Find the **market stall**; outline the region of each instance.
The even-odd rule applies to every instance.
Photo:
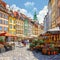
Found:
[[[48,54],[57,54],[60,50],[60,31],[59,27],[57,27],[53,29],[50,29],[46,32],[43,34],[41,34],[41,35],[45,42],[44,41],[45,44],[43,49],[42,47],[42,51],[43,53]],[[44,52],[44,51],[45,51],[46,52]]]

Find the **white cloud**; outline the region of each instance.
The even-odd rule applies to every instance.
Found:
[[[14,3],[11,7],[10,5],[10,9],[14,11],[19,11],[17,12],[22,13],[29,17],[33,18],[33,15],[25,9],[24,9],[17,7]]]
[[[37,8],[35,7],[34,6],[33,11],[37,11]]]
[[[28,11],[24,9],[20,9],[20,12],[24,14],[28,13],[26,12]]]
[[[20,12],[24,14],[28,17],[34,18],[33,17],[33,15],[25,9],[20,9]]]
[[[16,11],[20,10],[19,6],[18,8],[14,3],[11,7],[10,5],[10,9],[14,11]]]
[[[33,2],[27,2],[23,5],[30,7],[28,6],[34,6],[35,3]]]
[[[37,16],[37,17],[39,21],[39,23],[43,23],[44,18],[48,11],[48,10],[47,6],[44,6],[44,7],[39,13]]]

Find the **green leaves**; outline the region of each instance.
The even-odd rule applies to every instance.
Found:
[[[44,40],[39,40],[38,42],[39,44],[43,44],[44,42]]]
[[[4,42],[3,38],[1,36],[0,38],[0,42]]]
[[[35,44],[31,43],[30,42],[30,47],[35,47]]]

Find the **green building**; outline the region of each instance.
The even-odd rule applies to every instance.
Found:
[[[25,18],[24,23],[24,35],[27,36],[28,34],[28,29],[29,23],[28,25],[28,20],[29,19]]]

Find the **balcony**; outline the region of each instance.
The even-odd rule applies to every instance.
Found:
[[[57,22],[57,26],[60,26],[60,15],[57,19],[56,24]]]
[[[58,7],[60,7],[60,0],[58,0]]]

